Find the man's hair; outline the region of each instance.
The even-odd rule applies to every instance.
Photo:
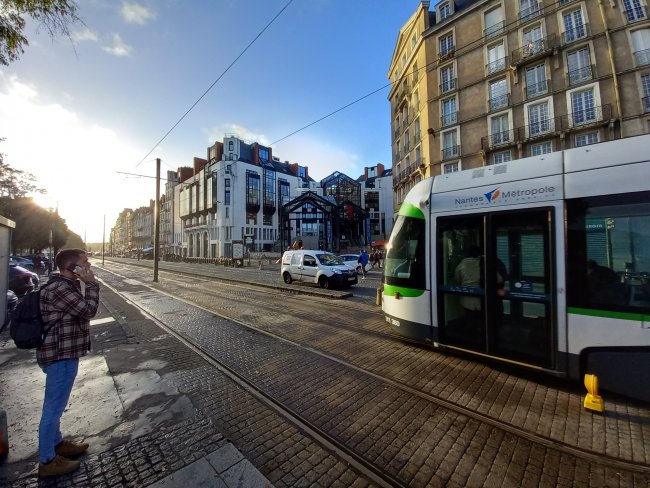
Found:
[[[65,269],[69,264],[73,262],[81,256],[85,254],[84,250],[76,248],[72,248],[70,249],[64,249],[58,252],[55,258],[55,263],[59,270]]]

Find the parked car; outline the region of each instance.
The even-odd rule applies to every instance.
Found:
[[[281,276],[286,284],[290,284],[295,281],[318,284],[321,288],[329,288],[330,286],[347,287],[358,283],[358,278],[354,268],[347,265],[337,256],[328,252],[319,250],[291,250],[285,252],[282,257]]]
[[[8,289],[14,292],[19,297],[34,289],[37,285],[38,281],[34,282],[34,277],[38,278],[36,273],[17,265],[11,265],[9,268],[9,276]]]
[[[37,272],[39,274],[44,274],[48,268],[49,264],[49,260],[45,256],[44,254],[28,254],[21,257],[28,259],[33,263],[34,267],[33,271]]]
[[[358,261],[359,255],[357,254],[343,254],[338,256],[343,260],[345,264],[356,269],[357,274],[362,274],[361,265]],[[372,267],[370,263],[365,266],[366,272],[370,271]]]
[[[27,269],[31,271],[35,271],[35,267],[33,261],[29,258],[18,256],[13,256],[13,255],[9,257],[9,266],[19,266],[23,268]]]

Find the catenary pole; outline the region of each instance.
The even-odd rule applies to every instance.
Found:
[[[154,246],[153,255],[154,262],[153,264],[154,274],[153,281],[158,283],[158,271],[159,249],[160,214],[160,172],[161,162],[160,158],[156,158],[156,189],[155,212]]]

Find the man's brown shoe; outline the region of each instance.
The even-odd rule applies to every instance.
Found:
[[[80,467],[80,461],[70,460],[58,455],[48,463],[39,463],[38,470],[38,477],[58,476],[73,472]]]
[[[89,445],[88,443],[76,443],[68,440],[64,440],[55,447],[55,452],[58,456],[62,456],[66,458],[69,458],[78,456],[85,452],[88,449]]]

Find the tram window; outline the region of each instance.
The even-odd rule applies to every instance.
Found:
[[[384,262],[384,275],[387,284],[413,288],[424,289],[426,272],[425,266],[425,221],[422,219],[400,216],[396,222]]]
[[[568,202],[568,305],[579,307],[618,310],[636,310],[640,308],[646,311],[650,309],[650,192],[640,192],[635,194],[578,199]]]

